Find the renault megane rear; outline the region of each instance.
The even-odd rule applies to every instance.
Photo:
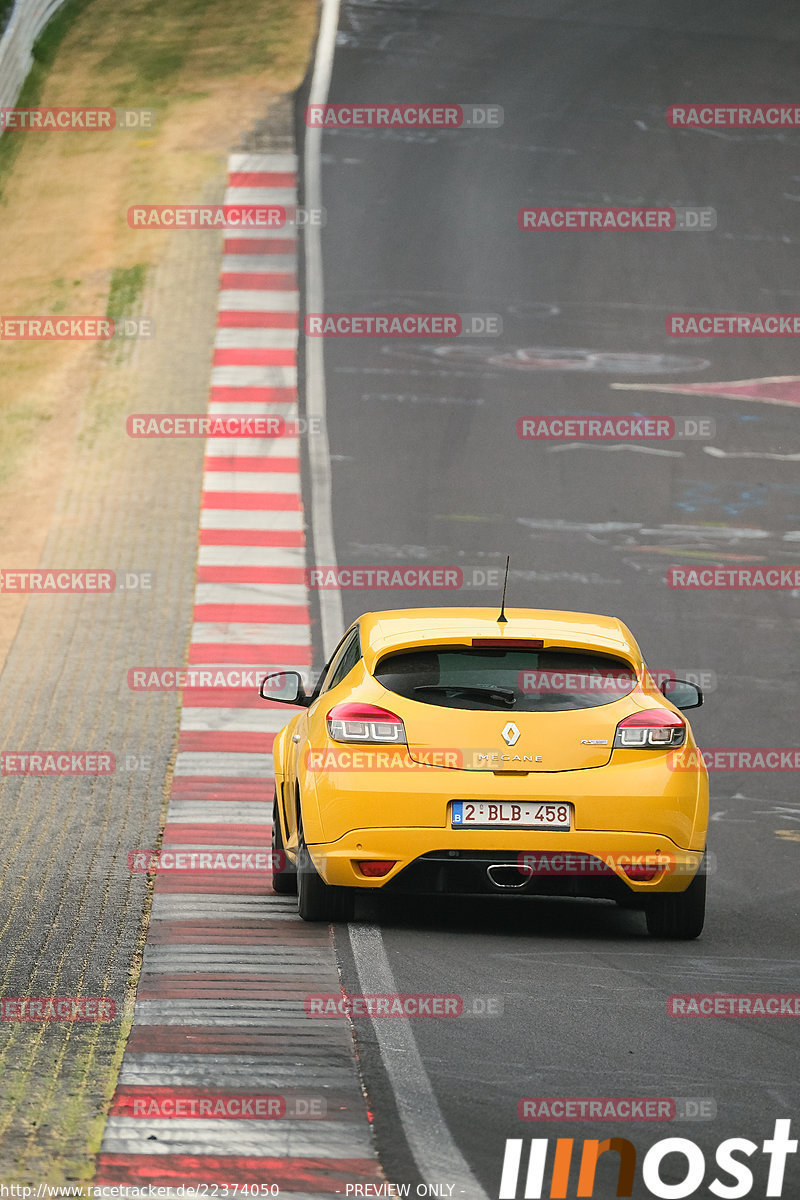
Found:
[[[357,890],[379,889],[387,893],[598,897],[643,909],[652,935],[692,939],[702,930],[705,906],[705,851],[708,816],[708,776],[683,710],[702,704],[699,688],[673,678],[659,691],[629,630],[615,617],[546,610],[509,610],[502,621],[494,608],[446,608],[366,613],[348,629],[309,697],[295,672],[268,675],[260,692],[264,698],[301,707],[275,739],[274,887],[279,893],[297,890],[299,915],[308,920],[345,919]]]

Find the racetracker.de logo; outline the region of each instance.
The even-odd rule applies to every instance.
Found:
[[[126,433],[132,438],[200,438],[215,437],[238,438],[274,438],[297,435],[297,423],[286,423],[283,417],[234,415],[221,417],[196,414],[139,413],[129,415],[126,421]]]
[[[306,568],[305,575],[306,586],[311,590],[337,589],[346,590],[426,590],[453,590],[463,586],[464,576],[460,568],[333,567]]]
[[[408,313],[315,313],[306,315],[304,322],[304,331],[307,336],[340,337],[401,337],[460,336],[462,330],[461,317],[457,314]]]
[[[263,667],[217,665],[213,667],[160,667],[156,666],[132,667],[127,671],[127,686],[134,691],[180,691],[188,689],[231,689],[251,691],[258,691],[267,673]]]
[[[92,570],[88,571],[68,569],[51,569],[40,571],[1,569],[0,574],[0,593],[107,593],[114,592],[116,588],[116,574],[112,571]]]
[[[305,756],[305,768],[312,772],[404,771],[426,769],[431,767],[458,768],[464,766],[464,755],[461,749],[426,747],[414,750],[414,758],[410,757],[406,748],[379,750],[358,749],[354,750],[329,749],[309,749]]]
[[[674,854],[658,852],[652,854],[637,852],[610,854],[599,856],[578,852],[524,851],[517,856],[517,866],[521,874],[531,876],[549,875],[562,876],[605,876],[621,872],[633,880],[649,881],[659,876],[678,872],[678,860]]]
[[[211,1091],[199,1096],[187,1088],[185,1093],[179,1088],[158,1087],[127,1093],[123,1090],[115,1100],[112,1115],[139,1119],[231,1119],[262,1120],[295,1119],[314,1120],[324,1119],[327,1114],[327,1102],[324,1096],[312,1094],[273,1094],[221,1092]]]
[[[304,331],[308,337],[371,337],[412,338],[436,336],[449,337],[477,337],[488,338],[502,336],[503,324],[500,314],[491,313],[434,314],[428,313],[316,313],[307,315],[304,320]]]
[[[571,230],[592,231],[611,230],[620,231],[671,230],[676,228],[677,220],[675,210],[671,208],[619,207],[608,206],[588,207],[572,207],[542,206],[521,208],[517,215],[517,225],[522,230]]]
[[[456,995],[410,994],[338,994],[311,994],[306,996],[304,1003],[306,1015],[313,1018],[350,1017],[421,1017],[452,1018],[461,1016],[463,1011],[463,997]]]
[[[800,589],[800,567],[774,567],[764,566],[756,568],[694,568],[673,566],[667,570],[666,581],[669,588],[677,590],[791,590]]]
[[[519,417],[516,424],[517,436],[523,440],[648,440],[671,439],[676,435],[676,425],[674,419],[667,417],[642,417],[628,415],[605,418],[584,418],[575,416],[555,417]]]
[[[130,130],[153,129],[156,123],[156,111],[152,109],[105,108],[93,107],[51,107],[34,106],[30,107],[0,107],[0,132],[107,132],[111,130]]]
[[[75,996],[44,996],[42,997],[6,997],[0,1000],[0,1021],[80,1021],[109,1022],[116,1017],[116,1005],[114,1000],[107,997]]]
[[[671,105],[666,110],[666,123],[673,128],[700,129],[717,128],[746,128],[755,129],[800,128],[800,106],[781,104],[713,104]]]
[[[55,776],[72,775],[88,775],[93,776],[113,774],[117,768],[116,757],[113,753],[97,751],[74,751],[40,750],[38,751],[8,751],[0,752],[0,774],[7,775]]]
[[[59,569],[51,568],[38,570],[0,569],[0,593],[41,594],[106,594],[115,592],[134,591],[148,592],[152,590],[154,581],[154,572],[148,571],[77,570],[72,568]]]
[[[158,871],[195,871],[248,872],[283,871],[287,865],[287,859],[283,851],[250,850],[198,851],[159,849],[136,849],[128,852],[127,861],[129,872],[137,874],[146,874]]]
[[[665,320],[666,333],[672,337],[695,337],[702,336],[725,337],[800,337],[800,313],[743,313],[721,312],[715,313],[685,312],[669,314]]]
[[[464,128],[479,129],[499,128],[504,122],[504,109],[497,104],[369,104],[365,105],[327,104],[309,105],[305,111],[305,123],[310,128],[337,129],[379,129],[448,130]]]
[[[135,1096],[124,1114],[143,1119],[253,1119],[272,1120],[285,1118],[287,1114],[286,1100],[283,1096],[266,1094],[212,1092],[202,1096],[191,1095],[183,1096],[167,1090],[164,1095],[156,1092]]]
[[[667,1014],[673,1017],[725,1017],[800,1018],[800,995],[794,994],[686,994],[670,996],[667,1000]]]
[[[270,205],[216,205],[185,204],[181,205],[134,205],[129,207],[127,213],[127,223],[133,229],[156,228],[207,228],[283,228],[287,223],[289,212],[284,206]]]
[[[524,1097],[518,1101],[517,1114],[521,1120],[604,1120],[649,1121],[674,1120],[676,1115],[676,1099],[665,1097]]]
[[[517,678],[517,686],[520,692],[551,695],[590,695],[630,691],[637,683],[636,671],[632,667],[628,670],[598,670],[592,673],[544,670],[524,670],[519,672]],[[669,680],[675,675],[668,675]]]
[[[710,772],[785,772],[800,771],[800,748],[738,748],[685,749],[667,752],[667,766],[671,771],[696,770],[703,765]]]
[[[113,339],[115,335],[115,324],[112,318],[96,316],[60,316],[47,315],[43,316],[0,316],[0,337],[4,340],[105,341]]]

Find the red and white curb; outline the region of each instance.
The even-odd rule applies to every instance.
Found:
[[[304,924],[295,916],[295,901],[272,895],[269,871],[257,866],[256,854],[269,856],[272,803],[272,742],[291,712],[260,701],[254,689],[200,687],[184,690],[177,757],[162,850],[212,854],[192,870],[159,870],[131,1031],[98,1158],[96,1184],[169,1187],[197,1184],[263,1185],[302,1200],[384,1180],[373,1149],[347,1021],[308,1019],[303,998],[311,992],[338,993],[340,986],[329,928]],[[207,440],[190,664],[308,669],[312,661],[298,439],[284,438]],[[226,233],[209,413],[275,415],[297,421],[298,286],[294,235],[267,230]],[[296,204],[296,157],[285,155],[232,155],[225,204]],[[256,1096],[282,1097],[286,1115],[270,1119],[238,1116]],[[244,869],[212,869],[220,852]]]

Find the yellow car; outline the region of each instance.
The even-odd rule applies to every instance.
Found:
[[[261,685],[262,698],[300,706],[274,742],[273,888],[278,894],[297,891],[299,915],[308,921],[349,919],[357,889],[380,889],[387,893],[599,897],[644,910],[651,935],[693,939],[702,931],[705,909],[708,782],[706,769],[682,710],[700,706],[703,694],[693,684],[669,678],[658,689],[629,630],[614,617],[550,610],[468,608],[431,608],[364,613],[346,632],[309,697],[297,672],[271,673]]]

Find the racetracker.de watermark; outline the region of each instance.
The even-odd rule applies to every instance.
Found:
[[[468,567],[409,567],[323,566],[305,569],[305,582],[308,590],[457,590],[462,589],[497,588],[502,580],[502,571],[498,568]]]
[[[89,775],[93,776],[114,774],[117,769],[117,760],[113,753],[103,751],[49,750],[36,750],[32,751],[11,750],[0,752],[0,775],[60,776],[67,775]]]
[[[593,672],[587,672],[541,669],[524,669],[517,674],[517,689],[524,694],[565,695],[604,695],[630,691],[637,683],[637,675],[632,666],[630,669],[608,670],[598,668]],[[663,681],[668,682],[676,676],[669,674]]]
[[[307,750],[305,756],[305,770],[318,773],[371,771],[403,771],[426,770],[432,767],[455,769],[464,767],[470,760],[460,748],[424,747],[414,749],[414,758],[410,757],[407,748],[403,746],[395,749],[365,749],[345,750],[331,747]]]
[[[501,127],[504,121],[504,109],[498,104],[451,104],[405,103],[401,104],[317,104],[308,106],[305,111],[305,123],[310,128],[339,129],[409,129],[416,130],[493,129]]]
[[[757,590],[791,590],[800,589],[800,567],[767,566],[750,568],[716,567],[701,568],[672,566],[668,569],[666,575],[667,587],[676,590]]]
[[[637,682],[636,671],[632,668],[611,669],[597,668],[590,672],[544,669],[524,669],[517,674],[517,686],[520,692],[550,695],[603,695],[629,691]],[[654,667],[646,669],[657,690],[678,680],[693,683],[704,691],[716,691],[717,683],[716,673],[706,668],[686,670]],[[642,684],[643,690],[649,690],[649,684],[645,678]]]
[[[122,1096],[115,1115],[131,1117],[135,1119],[200,1119],[267,1120],[296,1119],[307,1120],[324,1119],[327,1114],[327,1102],[324,1096],[312,1094],[303,1095],[218,1092],[209,1092],[203,1095],[189,1094],[184,1095],[174,1089],[154,1088],[135,1095]]]
[[[800,748],[786,747],[716,747],[703,749],[685,749],[667,752],[667,765],[672,771],[697,770],[702,764],[710,772],[787,772],[800,771]]]
[[[350,1018],[364,1017],[377,1018],[434,1018],[501,1017],[504,1011],[504,998],[500,996],[437,994],[335,994],[320,993],[307,995],[303,1003],[307,1017],[324,1019],[333,1017]]]
[[[708,1097],[579,1097],[563,1096],[559,1097],[523,1097],[518,1101],[517,1114],[520,1120],[541,1121],[575,1120],[653,1121],[713,1120],[717,1114],[716,1100]]]
[[[134,874],[146,874],[158,871],[218,871],[227,873],[281,871],[286,868],[288,860],[283,851],[239,849],[206,851],[192,850],[136,849],[128,852],[127,861],[129,871]]]
[[[109,316],[64,316],[45,315],[41,316],[0,316],[0,339],[7,341],[110,341],[152,337],[156,331],[152,318],[141,317],[129,318],[116,318]]]
[[[0,133],[7,131],[22,132],[107,132],[113,130],[133,131],[154,129],[157,117],[156,110],[144,108],[76,107],[0,107]]]
[[[551,876],[568,877],[605,876],[622,872],[630,878],[651,876],[683,873],[683,864],[675,855],[668,853],[649,853],[635,852],[594,855],[578,852],[527,851],[518,853],[517,866],[521,874],[531,876]]]
[[[42,996],[40,997],[5,997],[0,1000],[0,1021],[76,1021],[109,1022],[116,1017],[116,1004],[113,999],[106,997],[78,996]]]
[[[308,313],[304,319],[304,333],[310,337],[380,337],[413,338],[438,336],[447,337],[497,337],[502,335],[503,323],[500,314],[484,313],[373,313]]]
[[[7,341],[104,341],[127,339],[136,337],[149,338],[154,334],[153,322],[148,318],[115,319],[108,316],[57,316],[51,315],[29,316],[7,316],[0,316],[0,339]]]
[[[666,1005],[668,1015],[674,1017],[694,1017],[698,1018],[727,1017],[800,1018],[800,995],[794,994],[680,994],[668,997]]]
[[[517,215],[517,226],[524,231],[590,231],[605,232],[710,231],[716,228],[717,220],[716,210],[708,207],[692,207],[535,206],[521,208]]]
[[[130,206],[127,211],[127,224],[134,229],[274,229],[298,227],[323,227],[327,221],[326,209],[322,208],[300,208],[293,206],[269,205],[204,205],[200,204],[154,205],[139,204]]]
[[[782,104],[729,104],[708,103],[693,105],[670,105],[666,111],[666,124],[673,128],[698,129],[744,128],[757,129],[800,128],[800,105]]]
[[[158,666],[135,666],[128,669],[126,676],[128,689],[135,691],[180,691],[190,689],[232,689],[258,692],[268,672],[266,668],[241,665],[233,666],[222,664],[215,666],[192,667]]]
[[[561,440],[576,441],[633,441],[691,439],[703,439],[715,436],[716,424],[713,419],[696,417],[642,416],[637,413],[606,417],[557,416],[529,416],[517,418],[516,434],[521,440],[544,441]]]
[[[324,428],[322,418],[316,417],[287,420],[278,416],[255,416],[243,414],[233,414],[222,416],[211,416],[204,414],[137,413],[128,415],[126,422],[126,431],[129,437],[140,439],[235,438],[273,438],[309,436],[321,434]]]
[[[153,590],[155,575],[153,571],[122,571],[98,569],[44,568],[37,570],[0,568],[0,594],[108,594],[127,591],[149,592]]]
[[[702,336],[725,337],[800,337],[800,313],[742,313],[722,312],[712,313],[686,312],[681,313],[670,313],[665,320],[666,333],[671,337],[695,337]]]

